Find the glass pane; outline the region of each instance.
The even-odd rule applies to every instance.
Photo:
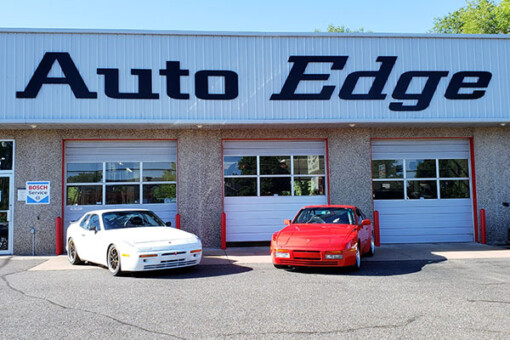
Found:
[[[373,181],[373,193],[374,199],[404,199],[404,194],[403,181]]]
[[[372,172],[373,178],[377,179],[392,178],[403,178],[403,160],[372,160]]]
[[[440,191],[441,199],[464,198],[470,198],[469,180],[448,180],[446,181],[440,181]]]
[[[325,177],[320,177],[294,177],[294,195],[299,196],[325,195],[324,189]]]
[[[257,161],[255,156],[225,156],[223,166],[225,176],[234,175],[257,175]]]
[[[139,204],[140,194],[140,189],[139,185],[110,185],[106,187],[106,204]]]
[[[320,175],[325,173],[324,168],[324,156],[319,156],[313,155],[315,156],[294,156],[294,174],[316,174]]]
[[[440,159],[439,162],[440,177],[469,177],[468,159]]]
[[[3,141],[1,142],[0,143],[0,170],[12,170],[13,148],[13,142]]]
[[[7,221],[7,212],[0,212],[0,250],[8,250],[8,246],[10,245],[8,243],[9,237],[8,238],[9,233],[9,224]]]
[[[260,178],[260,196],[291,196],[291,181],[290,177],[271,177],[269,178]]]
[[[140,163],[136,162],[110,162],[106,164],[106,182],[136,182],[140,180]]]
[[[67,205],[102,205],[102,186],[96,186],[93,185],[89,186],[67,186]]]
[[[225,178],[225,184],[224,182],[225,192],[225,197],[234,196],[257,196],[257,178]]]
[[[147,182],[164,181],[176,181],[176,162],[143,162],[143,181]]]
[[[93,183],[102,181],[102,177],[103,167],[102,163],[67,163],[67,183]]]
[[[291,169],[290,164],[290,156],[260,156],[260,174],[264,175],[279,174],[290,174]]]
[[[437,181],[407,181],[407,197],[410,199],[437,199]]]
[[[422,159],[418,160],[406,160],[406,178],[436,178],[436,159],[427,159],[425,160]]]
[[[9,210],[10,181],[9,177],[0,177],[0,210]]]
[[[143,185],[143,204],[164,203],[176,203],[176,184],[151,184],[149,185]]]

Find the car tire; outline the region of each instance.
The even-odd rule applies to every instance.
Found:
[[[361,245],[359,241],[358,241],[355,258],[356,258],[355,264],[351,267],[352,271],[359,271],[359,270],[361,266]]]
[[[281,265],[273,264],[276,269],[284,269],[289,267],[285,265]]]
[[[375,240],[374,233],[373,231],[370,240],[370,245],[369,250],[366,255],[370,257],[375,255]]]
[[[83,262],[80,258],[78,254],[76,246],[73,239],[71,238],[68,242],[68,258],[69,262],[73,265],[78,265],[83,264]]]
[[[120,255],[115,245],[111,245],[108,249],[107,256],[107,263],[108,269],[113,276],[120,276],[122,273],[121,268]]]

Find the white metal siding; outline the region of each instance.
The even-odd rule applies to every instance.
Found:
[[[468,242],[473,241],[473,213],[472,198],[467,199],[441,199],[387,200],[374,200],[374,209],[380,212],[380,231],[381,243],[417,243],[440,242]],[[394,159],[470,159],[468,139],[443,139],[441,140],[375,140],[372,144],[373,160]],[[470,186],[472,191],[471,179]]]
[[[65,145],[65,163],[96,162],[117,162],[122,161],[127,162],[131,161],[140,162],[177,162],[177,141],[68,141]],[[78,220],[85,212],[100,209],[112,209],[119,208],[123,209],[136,208],[140,208],[152,210],[165,221],[171,221],[173,226],[175,226],[175,216],[177,213],[177,203],[165,203],[163,204],[144,204],[122,205],[111,205],[65,206],[65,215],[64,226],[67,227],[71,221]]]
[[[263,197],[224,197],[224,205],[227,231],[226,238],[227,242],[260,241],[269,241],[273,233],[284,227],[283,219],[292,219],[301,207],[309,205],[327,204],[327,191],[325,196],[285,196],[273,197],[269,196]],[[224,141],[223,156],[249,156],[318,155],[323,155],[325,162],[325,174],[327,174],[326,152],[325,141]]]
[[[341,35],[247,35],[165,34],[73,33],[57,32],[53,33],[3,32],[0,36],[0,67],[3,71],[0,81],[0,122],[5,123],[70,123],[137,124],[227,123],[231,124],[275,122],[285,123],[338,122],[495,122],[510,121],[506,110],[510,105],[510,69],[507,65],[510,58],[510,38],[457,37],[369,35],[365,36]],[[69,52],[90,91],[98,92],[98,99],[76,99],[67,85],[44,85],[36,99],[16,99],[16,91],[23,91],[44,54],[44,52]],[[332,70],[329,63],[308,65],[307,73],[331,74],[327,81],[301,81],[297,93],[318,93],[323,86],[336,86],[330,100],[311,100],[271,101],[271,95],[280,92],[293,64],[288,62],[289,56],[349,56],[343,70]],[[401,112],[396,113],[388,109],[389,103],[394,101],[391,94],[400,75],[409,71],[449,71],[449,76],[442,78],[429,107],[423,111]],[[377,56],[398,56],[383,92],[387,95],[385,100],[342,100],[338,97],[339,89],[350,72],[378,70],[381,64],[376,62]],[[194,94],[194,73],[202,70],[231,70],[239,75],[239,96],[233,100],[199,100]],[[104,76],[97,74],[97,68],[119,68],[121,92],[137,92],[137,78],[129,73],[132,68],[152,70],[153,91],[161,97],[156,100],[122,100],[107,98],[104,93]],[[484,97],[476,100],[447,100],[444,95],[452,74],[461,71],[487,71],[494,74]],[[166,78],[159,75],[159,70],[165,68],[165,61],[179,61],[182,68],[190,71],[190,75],[181,79],[182,92],[190,94],[190,100],[173,100],[166,95]],[[211,92],[221,91],[223,84],[210,79]],[[367,91],[370,82],[361,80],[355,91]],[[413,82],[408,93],[420,92],[421,88]],[[52,76],[62,76],[59,66],[55,65]],[[415,100],[406,102],[413,105]]]

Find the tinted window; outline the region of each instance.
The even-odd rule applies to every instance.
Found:
[[[149,211],[122,211],[118,212],[103,213],[102,217],[105,230],[118,229],[125,228],[144,227],[165,226],[165,223],[157,216],[153,212]]]
[[[99,219],[98,215],[92,215],[89,220],[87,228],[90,229],[95,226],[96,228],[96,230],[100,230],[100,226]]]
[[[300,211],[300,212],[293,222],[293,223],[312,224],[318,223],[339,224],[355,224],[354,212],[350,209],[344,208],[308,208]]]

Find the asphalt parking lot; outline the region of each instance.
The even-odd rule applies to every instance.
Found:
[[[264,249],[233,249],[225,253],[219,250],[209,250],[203,264],[192,270],[177,270],[113,277],[103,268],[91,265],[70,268],[63,257],[0,257],[0,318],[2,325],[0,338],[5,339],[104,339],[132,338],[137,339],[315,339],[364,338],[368,339],[397,338],[465,338],[509,339],[510,335],[510,249],[468,245],[422,245],[414,247],[390,246],[382,247],[373,259],[364,259],[360,272],[334,269],[304,269],[295,271],[277,270],[270,263]]]

